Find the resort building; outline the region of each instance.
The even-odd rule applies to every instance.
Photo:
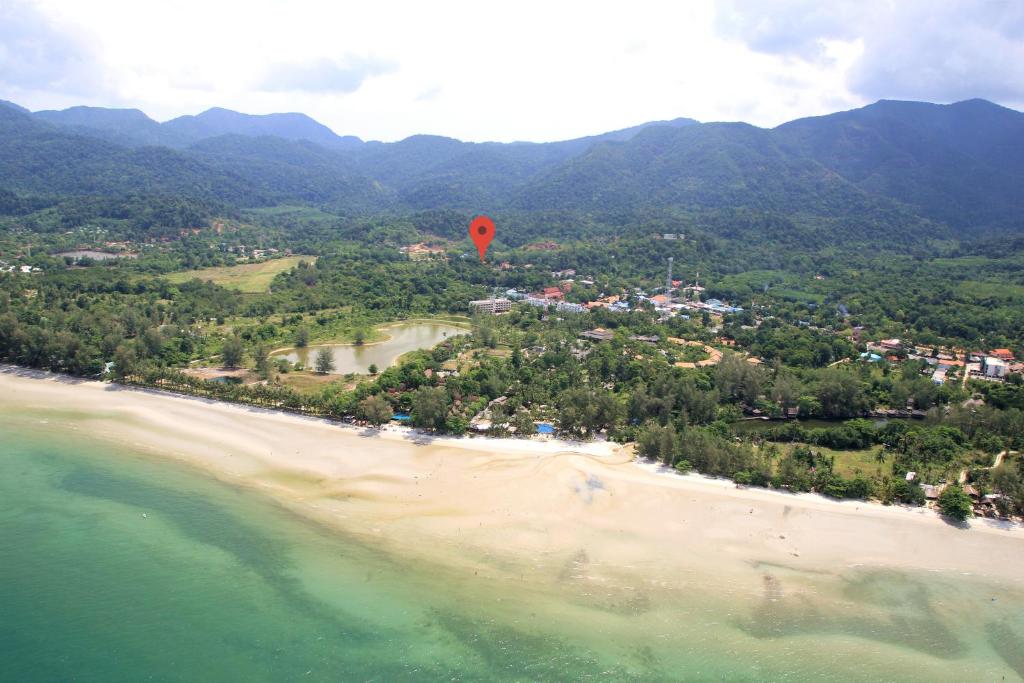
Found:
[[[586,309],[582,304],[559,301],[556,305],[556,311],[570,313],[583,313]]]
[[[511,311],[512,303],[508,298],[489,298],[489,299],[469,301],[469,306],[475,312],[495,314]]]

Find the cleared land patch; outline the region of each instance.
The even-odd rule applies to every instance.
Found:
[[[273,278],[278,274],[294,267],[301,261],[314,262],[317,258],[313,256],[290,256],[254,263],[249,263],[232,266],[214,267],[196,270],[181,271],[168,274],[164,277],[172,283],[179,284],[195,279],[210,281],[216,284],[248,293],[258,293],[268,291]]]

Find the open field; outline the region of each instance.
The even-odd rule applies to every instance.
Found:
[[[216,267],[170,273],[164,277],[175,284],[187,282],[193,279],[200,279],[247,293],[258,293],[268,291],[271,282],[276,275],[294,267],[302,260],[313,262],[317,258],[312,256],[291,256],[254,263],[223,267]]]
[[[876,474],[879,470],[888,471],[892,459],[887,459],[885,463],[879,463],[875,458],[880,447],[874,447],[866,449],[850,450],[838,450],[811,445],[812,450],[819,452],[826,456],[835,458],[834,465],[834,472],[844,477],[851,478],[859,474],[870,476]]]
[[[327,385],[336,384],[343,387],[345,391],[350,390],[358,384],[358,379],[350,381],[346,380],[341,376],[334,374],[319,374],[312,371],[293,371],[286,373],[274,373],[277,381],[293,390],[303,393],[317,393],[323,390]]]

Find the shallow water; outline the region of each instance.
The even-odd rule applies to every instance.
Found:
[[[1024,674],[1024,597],[1019,586],[998,586],[972,577],[841,567],[817,572],[761,563],[749,567],[749,577],[709,574],[694,567],[677,567],[671,583],[642,568],[623,567],[597,573],[584,547],[554,572],[493,573],[487,576],[395,557],[299,517],[260,495],[224,485],[181,466],[92,441],[39,413],[0,414],[0,681],[85,681],[592,680],[1017,680]]]
[[[333,374],[367,373],[370,365],[376,365],[381,371],[393,364],[402,355],[413,350],[428,349],[453,336],[468,333],[468,330],[450,324],[427,322],[411,322],[389,326],[383,330],[390,338],[382,342],[358,346],[346,344],[328,345],[317,345],[289,350],[276,356],[293,362],[299,362],[308,368],[313,367],[317,353],[321,347],[331,349],[335,366]]]

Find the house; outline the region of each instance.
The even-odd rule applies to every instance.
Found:
[[[964,492],[974,501],[978,501],[981,497],[979,492],[974,486],[970,485],[964,485],[963,488]]]
[[[1002,378],[1006,376],[1009,367],[1006,361],[993,356],[986,356],[983,362],[983,373],[985,377],[992,378]]]
[[[1005,361],[1009,362],[1015,359],[1014,355],[1009,349],[1003,348],[995,349],[990,352],[989,356]]]
[[[591,339],[597,341],[610,341],[614,336],[614,332],[601,328],[596,328],[579,334],[581,337]]]
[[[704,308],[718,314],[736,313],[744,311],[741,307],[731,306],[717,299],[712,298],[704,302]]]
[[[556,311],[560,312],[575,313],[582,313],[585,309],[583,305],[576,303],[572,303],[563,301],[559,301],[556,305]]]
[[[539,298],[550,299],[564,299],[564,292],[558,287],[547,287],[543,289],[543,290]]]
[[[532,295],[524,298],[523,302],[529,305],[546,309],[550,304],[550,300],[537,296],[539,295]]]
[[[921,487],[927,500],[937,500],[939,496],[946,487],[945,484],[936,485],[924,484]]]
[[[660,339],[659,335],[631,335],[630,338],[631,340],[651,344],[657,344]]]
[[[434,256],[438,256],[445,257],[446,251],[443,247],[435,246],[431,246],[425,243],[420,243],[401,248],[400,251],[406,253],[410,260],[421,260],[428,259]]]
[[[564,269],[566,270],[552,271],[551,276],[556,279],[563,279],[573,277],[576,275],[575,269]]]

